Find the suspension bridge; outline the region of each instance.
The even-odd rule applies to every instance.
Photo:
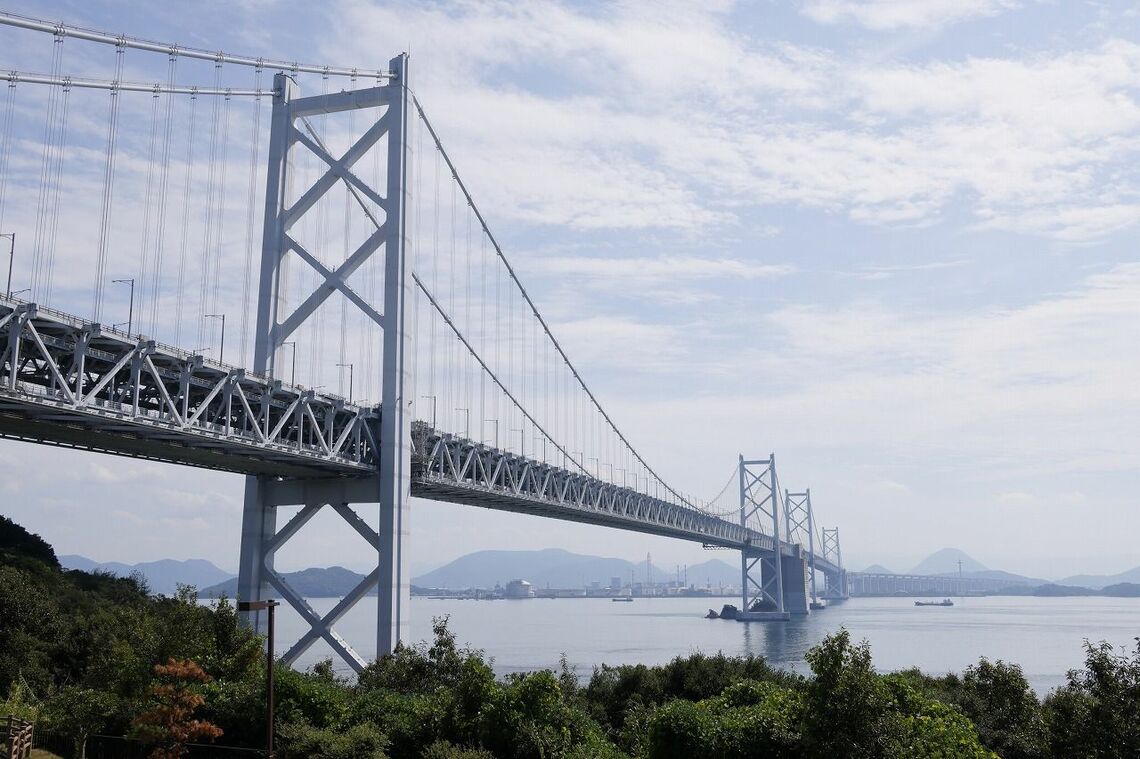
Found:
[[[741,553],[742,619],[780,621],[848,595],[837,530],[817,526],[809,491],[792,492],[780,484],[774,456],[733,462],[731,479],[713,499],[699,500],[674,488],[647,462],[601,405],[508,260],[411,86],[409,57],[396,55],[383,69],[333,67],[196,49],[0,13],[1,48],[20,61],[0,61],[7,87],[0,116],[0,243],[9,242],[8,278],[0,302],[0,437],[229,472],[246,477],[238,580],[240,601],[282,597],[311,627],[283,656],[290,663],[320,639],[357,671],[366,663],[334,626],[367,593],[378,590],[377,653],[407,640],[409,604],[409,500],[411,496],[677,538]],[[322,617],[274,569],[274,555],[322,509],[334,509],[377,554],[376,569]],[[377,530],[353,506],[377,504]],[[246,620],[259,628],[266,622],[256,610]]]

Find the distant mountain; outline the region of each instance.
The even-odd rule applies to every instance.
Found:
[[[720,559],[711,559],[700,564],[688,566],[687,575],[689,584],[699,588],[709,586],[718,587],[730,585],[739,586],[741,578],[741,570],[739,563],[734,566]]]
[[[445,566],[413,578],[412,584],[419,587],[462,589],[474,587],[491,588],[498,584],[504,585],[512,579],[526,579],[537,587],[582,588],[596,581],[607,587],[613,577],[621,578],[621,583],[628,583],[632,569],[635,582],[644,582],[646,563],[574,554],[560,549],[534,551],[481,551],[461,557]],[[363,579],[363,575],[341,567],[308,569],[283,575],[286,581],[301,595],[307,597],[332,597],[344,595]],[[697,587],[726,585],[739,582],[739,569],[717,558],[688,567],[688,581]],[[237,585],[236,577],[200,590],[200,596],[207,598],[236,597]],[[672,581],[676,576],[676,568],[671,572],[654,565],[653,582]]]
[[[1034,578],[1000,570],[986,570],[971,572],[963,571],[962,577],[973,578],[1003,580],[1008,582],[1012,585],[1023,585],[1038,586],[1050,584],[1047,580],[1040,578]],[[957,571],[946,573],[952,577],[957,576]]]
[[[1140,566],[1114,575],[1077,575],[1058,580],[1059,584],[1081,586],[1096,589],[1101,589],[1111,585],[1126,583],[1140,583]]]
[[[178,584],[191,585],[200,589],[223,581],[233,576],[204,559],[175,560],[169,559],[133,564],[127,564],[119,562],[96,562],[80,555],[65,555],[59,557],[60,565],[66,569],[75,569],[85,571],[101,571],[108,572],[117,576],[126,577],[136,572],[145,577],[150,591],[155,594],[172,595],[176,592]]]
[[[1101,593],[1106,596],[1121,597],[1140,597],[1140,584],[1124,582],[1107,586],[1101,589]]]
[[[607,586],[613,577],[619,577],[623,583],[629,583],[632,574],[635,582],[644,582],[646,578],[646,562],[634,563],[626,560],[576,554],[560,549],[544,549],[528,551],[489,550],[467,554],[443,566],[412,579],[412,583],[419,586],[457,589],[473,587],[490,588],[514,579],[525,579],[537,587],[574,588],[583,587],[595,581]],[[676,572],[653,566],[654,582],[673,579]]]
[[[879,564],[872,564],[862,571],[865,573],[872,574],[894,574],[894,572]]]
[[[985,572],[988,568],[978,562],[961,550],[952,548],[945,548],[930,555],[911,570],[909,574],[918,575],[957,575],[959,571],[959,561],[961,561],[961,572],[966,573]]]
[[[366,576],[342,567],[335,566],[327,568],[312,568],[290,573],[282,573],[283,578],[301,596],[310,598],[331,597],[342,597],[353,589]],[[224,596],[233,600],[237,595],[237,578],[232,577],[222,582],[199,589],[199,596],[203,598],[216,598]],[[368,595],[376,595],[374,588]]]

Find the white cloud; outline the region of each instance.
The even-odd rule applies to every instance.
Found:
[[[810,434],[831,440],[896,448],[907,456],[953,449],[968,450],[993,470],[1012,467],[1035,472],[1057,468],[1067,471],[1129,470],[1137,465],[1131,433],[1121,419],[1140,409],[1140,391],[1125,379],[1140,372],[1140,364],[1130,347],[1138,337],[1132,325],[1140,322],[1140,265],[1131,263],[1088,278],[1070,291],[1018,308],[989,308],[963,314],[919,314],[869,302],[838,308],[795,306],[775,311],[768,320],[784,337],[775,360],[760,356],[752,373],[789,380],[788,390],[780,396],[779,414],[810,421]]]
[[[1031,507],[1039,504],[1039,498],[1032,494],[1019,491],[1011,491],[998,494],[995,499],[999,506],[1015,507],[1019,508],[1024,507]]]
[[[630,258],[554,256],[536,259],[535,268],[547,274],[621,280],[627,286],[659,282],[663,280],[678,280],[735,278],[748,280],[784,276],[794,271],[794,267],[786,264],[757,264],[726,258],[715,259],[686,256],[640,257]]]
[[[818,23],[832,24],[852,22],[876,31],[890,31],[913,28],[920,29],[936,28],[978,17],[992,16],[1021,5],[1015,0],[806,0],[800,11]]]
[[[883,491],[894,494],[908,494],[912,493],[911,488],[900,482],[888,479],[885,479],[878,482],[878,487]]]
[[[724,6],[667,5],[663,10],[619,5],[591,14],[570,5],[548,2],[525,5],[382,7],[346,2],[339,15],[346,27],[375,30],[367,39],[410,41],[418,68],[417,89],[480,201],[497,219],[584,229],[673,229],[725,235],[742,224],[752,208],[788,205],[839,212],[862,224],[919,227],[939,221],[960,202],[989,227],[1077,242],[1098,239],[1123,229],[1119,211],[1140,183],[1125,167],[1140,153],[1140,109],[1132,86],[1140,74],[1140,45],[1107,37],[1099,46],[918,63],[887,62],[765,39],[735,28]],[[883,29],[998,13],[1011,2],[817,2],[802,9],[819,20],[854,19]],[[1076,208],[1082,220],[1068,225],[1039,223],[1060,208]],[[554,91],[545,91],[520,72],[546,71]]]
[[[681,329],[662,324],[640,322],[626,317],[597,315],[587,318],[558,323],[551,327],[576,363],[604,368],[605,370],[634,368],[640,372],[659,370],[675,370],[685,368],[690,364],[688,343],[681,339]]]
[[[1017,215],[1007,215],[993,214],[977,225],[977,229],[1002,229],[1022,233],[1046,236],[1065,242],[1084,244],[1095,242],[1107,235],[1133,227],[1140,221],[1140,204],[1116,204],[1101,206],[1068,206]]]
[[[200,517],[186,518],[162,517],[159,521],[164,526],[177,532],[189,530],[198,531],[203,531],[211,529],[211,523]]]
[[[870,266],[847,275],[861,280],[876,281],[890,279],[899,274],[912,273],[918,273],[958,268],[967,265],[968,261],[964,259],[959,259],[948,261],[937,261],[908,265],[878,266]]]

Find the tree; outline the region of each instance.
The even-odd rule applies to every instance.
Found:
[[[1084,669],[1068,673],[1068,683],[1051,694],[1046,700],[1044,708],[1053,755],[1059,757],[1140,757],[1140,644],[1131,656],[1119,653],[1108,643],[1091,644],[1086,641],[1086,661]]]
[[[1026,680],[1020,667],[1000,661],[991,662],[983,657],[978,664],[968,667],[961,678],[960,695],[954,701],[976,725],[983,744],[995,751],[1004,759],[1036,759],[1047,756],[1046,741],[1046,730],[1039,701]]]
[[[807,652],[806,658],[814,676],[807,682],[804,736],[809,756],[867,758],[889,755],[888,747],[897,740],[902,728],[897,715],[890,710],[891,695],[885,684],[873,669],[869,645],[865,641],[857,645],[851,644],[849,632],[842,629]]]
[[[38,535],[30,532],[7,517],[0,516],[0,552],[16,556],[34,559],[42,562],[50,567],[57,569],[61,566],[52,547]]]
[[[205,703],[205,698],[194,690],[194,685],[209,682],[211,677],[191,660],[178,660],[171,658],[167,664],[154,666],[155,680],[149,690],[150,706],[132,721],[131,737],[155,746],[150,755],[151,759],[180,759],[188,754],[187,743],[197,740],[212,740],[222,735],[222,730],[212,723],[193,718],[194,711]]]
[[[121,704],[112,693],[74,685],[67,685],[46,699],[42,707],[39,724],[48,731],[71,739],[75,756],[83,756],[83,747],[89,736],[95,733],[111,718],[119,712]]]

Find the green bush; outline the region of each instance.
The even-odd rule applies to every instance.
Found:
[[[726,688],[720,697],[696,703],[684,700],[676,700],[657,710],[649,720],[646,755],[652,759],[678,759],[682,757],[707,756],[723,759],[743,759],[747,757],[762,756],[777,759],[802,756],[802,740],[799,730],[803,709],[801,693],[770,683],[745,681]]]
[[[328,661],[303,674],[280,664],[275,670],[279,743],[284,757],[389,757],[393,759],[621,759],[712,758],[895,759],[1062,759],[1140,757],[1140,648],[1126,655],[1105,644],[1087,645],[1085,665],[1040,703],[1017,666],[983,659],[960,674],[934,677],[912,670],[885,675],[875,672],[867,643],[854,644],[845,630],[829,637],[806,655],[812,673],[807,678],[775,669],[759,658],[695,654],[658,666],[599,666],[582,686],[564,660],[559,672],[543,671],[497,678],[482,652],[459,646],[445,619],[436,619],[432,641],[403,647],[369,665],[354,682],[336,677]],[[94,731],[123,735],[143,702],[156,662],[194,660],[212,679],[201,685],[201,718],[222,728],[227,745],[261,748],[264,738],[264,641],[239,625],[236,610],[227,600],[201,606],[192,588],[182,588],[172,597],[151,597],[141,579],[60,570],[34,538],[0,523],[13,538],[0,543],[0,714],[37,720],[43,730],[69,737],[77,748]]]
[[[287,759],[387,759],[386,749],[387,739],[375,726],[367,724],[356,725],[344,730],[314,727],[304,722],[283,725],[279,732],[280,756]]]
[[[1069,672],[1067,684],[1046,697],[1044,711],[1052,756],[1079,758],[1140,757],[1140,643],[1131,655],[1118,652],[1108,643],[1092,644],[1086,642],[1086,659],[1084,669]]]

